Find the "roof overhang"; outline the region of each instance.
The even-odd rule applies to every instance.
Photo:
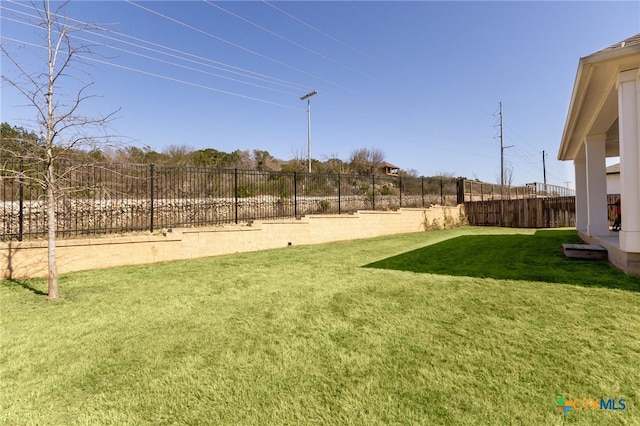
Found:
[[[636,36],[626,41],[580,59],[569,108],[558,155],[558,160],[572,160],[577,157],[586,137],[590,135],[606,135],[606,153],[607,157],[619,155],[618,108],[617,80],[620,72],[640,68],[640,37]]]

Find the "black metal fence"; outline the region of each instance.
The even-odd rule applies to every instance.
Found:
[[[198,226],[245,222],[253,220],[297,217],[312,214],[339,214],[362,210],[391,210],[403,207],[427,207],[434,204],[456,205],[456,179],[414,178],[396,176],[332,174],[318,174],[231,169],[119,164],[82,164],[62,163],[57,166],[56,175],[57,201],[56,205],[57,235],[62,237],[136,231],[152,231],[163,228]],[[44,165],[25,165],[18,160],[4,161],[0,176],[0,194],[2,203],[0,233],[1,240],[19,240],[43,237],[46,233],[46,217],[44,189],[41,183],[44,172]]]

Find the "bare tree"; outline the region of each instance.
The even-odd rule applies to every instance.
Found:
[[[455,172],[438,171],[433,177],[448,178],[450,179],[455,178]]]
[[[399,175],[403,177],[409,177],[416,178],[420,176],[418,170],[411,168],[410,169],[404,170],[403,169],[399,170]]]
[[[164,148],[163,152],[167,157],[170,165],[177,166],[186,166],[191,164],[191,158],[194,150],[190,146],[183,144],[180,145],[172,144]]]
[[[302,172],[307,170],[308,164],[306,153],[302,148],[292,148],[291,158],[283,164],[283,170],[290,172],[294,171],[297,172]]]
[[[55,300],[59,298],[56,250],[56,230],[57,224],[56,203],[59,195],[70,188],[64,188],[64,178],[73,166],[67,165],[62,161],[66,158],[77,158],[78,152],[90,152],[101,146],[105,146],[113,137],[106,133],[108,123],[116,112],[95,119],[82,115],[82,110],[88,100],[94,97],[88,93],[93,83],[89,75],[84,69],[87,65],[83,60],[94,54],[92,45],[80,43],[72,35],[79,31],[85,31],[94,27],[84,24],[80,25],[72,24],[65,18],[66,2],[51,10],[50,0],[43,0],[41,8],[31,2],[31,8],[38,14],[36,24],[42,29],[43,41],[41,46],[26,44],[1,44],[2,53],[12,66],[11,75],[5,74],[6,65],[3,70],[2,81],[21,94],[34,114],[39,131],[39,138],[28,146],[22,145],[19,153],[1,152],[3,156],[14,154],[40,165],[37,172],[19,176],[34,180],[43,188],[45,195],[45,209],[47,217],[48,263],[48,300]],[[36,62],[24,60],[25,51],[36,57]],[[43,65],[35,69],[31,68],[34,63]],[[42,50],[29,52],[28,47]],[[44,57],[39,51],[45,52]]]
[[[338,158],[337,152],[332,154],[324,156],[324,160],[323,167],[324,171],[329,173],[336,174],[344,173],[347,166],[345,162]]]
[[[512,186],[513,182],[514,172],[514,168],[513,166],[509,164],[504,170],[504,184],[509,187]]]
[[[512,186],[513,182],[514,172],[513,164],[512,166],[509,162],[507,165],[504,169],[504,176],[500,176],[500,173],[498,172],[495,177],[496,177],[496,181],[499,185],[503,181],[504,181],[504,185],[508,187]]]
[[[385,160],[385,155],[380,149],[374,149],[362,148],[353,151],[350,156],[349,162],[349,166],[352,172],[363,175],[369,175],[374,174],[376,170]]]

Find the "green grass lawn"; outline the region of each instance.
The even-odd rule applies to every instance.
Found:
[[[559,243],[575,241],[575,231],[541,231],[467,227],[455,229],[313,246],[303,246],[230,256],[69,274],[60,278],[61,300],[55,303],[46,302],[44,280],[6,281],[0,283],[0,414],[3,425],[133,424],[321,425],[458,424],[498,425],[503,424],[640,424],[640,279],[625,276],[602,262],[564,260]],[[554,407],[559,396],[569,400],[581,398],[626,400],[625,411],[569,411],[565,416]]]

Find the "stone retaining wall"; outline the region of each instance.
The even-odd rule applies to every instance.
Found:
[[[366,196],[312,197],[282,198],[271,196],[262,196],[243,198],[212,198],[153,199],[153,228],[185,226],[210,225],[250,220],[285,218],[314,214],[351,212],[361,210],[391,210],[403,207],[422,207],[440,203],[440,196],[404,196],[378,195],[374,199]],[[57,229],[61,236],[72,235],[87,235],[99,233],[141,230],[151,230],[151,199],[64,199],[57,204],[58,217]],[[43,200],[22,202],[23,234],[43,237],[46,227],[46,218]],[[0,234],[5,237],[18,235],[19,231],[20,209],[18,201],[0,203]]]
[[[462,206],[454,207],[435,206],[430,208],[405,208],[394,211],[359,211],[352,214],[334,215],[324,214],[295,218],[255,221],[237,225],[233,224],[205,227],[162,229],[152,234],[148,232],[118,236],[106,236],[91,238],[63,239],[56,242],[59,273],[65,272],[213,256],[297,245],[304,245],[374,237],[384,235],[424,231],[441,227],[459,225],[463,217]],[[0,272],[4,278],[42,277],[47,273],[47,245],[45,241],[0,242]]]

